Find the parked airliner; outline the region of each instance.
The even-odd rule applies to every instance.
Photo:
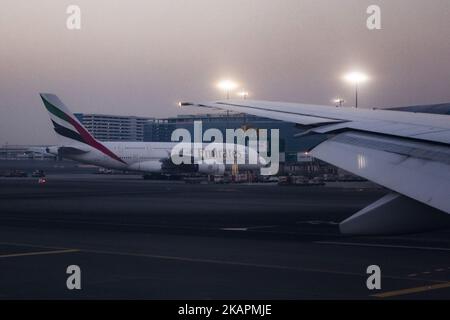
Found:
[[[227,168],[222,159],[214,159],[214,155],[209,155],[207,163],[195,164],[187,164],[175,165],[171,159],[171,153],[177,142],[102,142],[95,139],[70,111],[56,95],[47,93],[40,94],[45,107],[48,112],[55,131],[60,143],[56,146],[48,147],[45,152],[79,162],[98,166],[111,169],[134,171],[145,173],[191,173],[196,172],[208,174],[223,174]]]

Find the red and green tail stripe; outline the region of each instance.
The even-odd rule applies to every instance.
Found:
[[[54,127],[55,131],[59,134],[67,138],[75,140],[88,145],[98,150],[112,158],[122,163],[126,164],[127,163],[102,144],[95,139],[80,123],[64,112],[52,104],[42,95],[40,95],[46,108],[51,114],[73,126],[77,132],[74,131],[59,124],[52,120]]]

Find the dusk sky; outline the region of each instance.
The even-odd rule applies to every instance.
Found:
[[[178,100],[203,101],[224,98],[224,94],[214,86],[222,78],[234,79],[250,92],[252,99],[287,101],[330,105],[332,97],[341,96],[353,104],[353,88],[342,80],[343,74],[356,68],[370,74],[371,80],[361,88],[361,107],[398,106],[450,102],[450,0],[444,0],[218,0],[133,0],[129,1],[93,0],[50,1],[2,0],[0,14],[0,144],[43,144],[56,142],[47,114],[38,95],[39,91],[56,93],[73,112],[100,113],[157,117],[173,116],[181,112],[176,106]],[[372,4],[381,6],[382,30],[369,31],[366,26],[367,7]],[[81,7],[81,30],[67,30],[66,25],[66,7],[72,3]],[[183,113],[195,113],[200,111],[187,108]]]

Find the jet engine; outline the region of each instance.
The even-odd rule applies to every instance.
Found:
[[[198,171],[199,173],[217,175],[223,175],[226,169],[224,164],[199,164],[198,167]]]
[[[133,170],[146,172],[153,173],[158,173],[162,171],[162,163],[159,161],[143,161],[145,162],[140,162],[130,165],[129,169]]]
[[[45,152],[53,155],[59,155],[59,148],[61,147],[55,146],[50,146],[45,149]]]

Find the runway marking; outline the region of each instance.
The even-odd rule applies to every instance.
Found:
[[[95,250],[84,248],[73,249],[60,247],[52,247],[44,245],[10,242],[0,242],[0,244],[8,245],[33,247],[37,248],[58,249],[58,250],[19,254],[13,254],[16,255],[29,255],[50,254],[75,252],[86,253],[103,254],[129,256],[168,260],[186,262],[201,263],[218,264],[234,266],[238,266],[262,268],[270,269],[287,270],[302,272],[325,273],[352,276],[364,277],[367,275],[360,273],[335,270],[311,268],[306,268],[278,265],[272,265],[235,261],[219,260],[173,256],[168,256],[151,254],[101,250]],[[385,275],[382,277],[389,279],[403,280],[426,281],[432,282],[440,284],[445,281],[440,280],[436,280],[416,278],[410,278],[403,276],[397,276]]]
[[[433,272],[443,272],[446,270],[443,268],[436,268],[438,269],[434,269],[434,271],[427,271],[421,272],[421,274],[425,274],[428,275],[432,273]],[[414,277],[418,276],[418,273],[411,273],[413,274],[409,274],[408,277]]]
[[[0,258],[5,258],[16,257],[27,256],[46,255],[55,254],[70,253],[74,252],[78,252],[81,250],[75,249],[68,249],[66,250],[62,250],[44,251],[30,252],[24,253],[20,253],[10,254],[0,255]]]
[[[257,226],[249,227],[247,228],[253,230],[257,229],[261,229],[272,228],[278,227],[278,225],[265,225],[261,226]]]
[[[219,230],[226,231],[248,231],[260,229],[264,229],[277,227],[277,225],[270,225],[266,226],[262,226],[244,227],[231,227],[219,228]]]
[[[0,221],[4,220],[11,221],[24,221],[28,222],[32,221],[45,222],[60,222],[65,223],[88,224],[104,226],[131,227],[143,227],[165,229],[175,229],[198,230],[204,231],[219,230],[221,229],[220,226],[213,227],[199,226],[183,226],[177,225],[173,226],[169,225],[147,224],[116,223],[96,222],[90,221],[62,219],[35,219],[28,217],[24,218],[0,217]],[[270,227],[278,227],[278,224],[273,226],[255,227],[251,227],[246,231],[257,233],[268,233],[281,235],[314,236],[326,237],[341,238],[341,235],[337,234],[324,233],[312,232],[304,232],[300,233],[296,232],[281,231],[277,231],[263,230],[266,229],[270,229]]]
[[[406,289],[391,291],[373,295],[373,297],[382,298],[387,298],[405,295],[424,292],[440,289],[446,288],[450,288],[450,282],[446,282],[446,283],[437,284]]]
[[[218,260],[198,258],[194,258],[177,256],[169,256],[150,254],[142,253],[122,252],[98,250],[80,249],[80,252],[100,254],[117,255],[138,257],[185,262],[214,264],[221,265],[238,266],[259,268],[283,270],[287,270],[301,272],[323,273],[340,275],[364,277],[367,275],[360,273],[325,269],[296,267],[279,265],[274,265],[253,263],[236,261]],[[426,281],[423,279],[415,278],[413,279],[402,276],[396,276],[384,275],[383,278],[399,280],[403,280]],[[426,280],[435,283],[441,283],[444,281],[436,280]]]
[[[0,217],[0,221],[2,220],[15,221],[23,221],[28,222],[32,221],[45,222],[51,222],[72,223],[88,225],[90,224],[93,225],[122,227],[144,227],[166,229],[177,229],[200,230],[204,230],[208,231],[213,230],[218,230],[214,227],[194,226],[184,226],[176,225],[172,226],[168,225],[148,224],[118,223],[99,222],[87,220],[80,220],[58,219],[28,219],[28,216],[26,219],[22,218],[4,217]]]
[[[435,247],[415,246],[396,245],[374,244],[369,243],[337,242],[321,241],[317,241],[313,243],[319,244],[332,245],[351,246],[372,247],[388,248],[405,249],[423,250],[436,251],[446,251],[446,252],[450,251],[450,248]]]
[[[38,245],[26,243],[10,242],[0,242],[0,245],[20,246],[24,247],[37,248],[45,249],[62,250],[71,250],[74,248],[62,247],[58,247],[42,245]]]
[[[322,224],[329,225],[338,225],[339,223],[340,222],[330,221],[314,220],[310,220],[308,221],[296,221],[296,224],[302,224],[319,225],[324,225]]]

